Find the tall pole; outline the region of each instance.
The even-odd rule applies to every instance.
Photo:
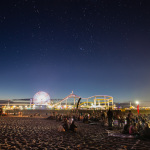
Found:
[[[137,112],[139,116],[139,103],[140,102],[136,101],[137,107]]]
[[[139,116],[139,103],[137,106],[137,111]]]

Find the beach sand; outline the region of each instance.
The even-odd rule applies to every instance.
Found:
[[[57,122],[54,120],[47,120],[46,118],[38,117],[33,118],[25,117],[10,117],[6,116],[8,117],[0,117],[0,149],[16,149],[14,150],[21,149],[21,150],[32,149],[38,150],[45,149],[51,150],[55,149],[62,150],[68,149],[67,150],[73,149],[82,150],[89,150],[87,149],[94,150],[96,149],[101,150],[108,150],[112,149],[116,150],[127,149],[133,149],[150,150],[150,141],[145,141],[137,139],[133,139],[114,137],[108,136],[108,131],[107,133],[106,127],[102,127],[100,123],[96,125],[85,124],[81,122],[75,122],[78,127],[78,132],[74,133],[70,131],[62,132],[58,132],[58,127],[63,124],[61,123],[63,122]],[[113,132],[119,132],[119,130],[115,129],[114,128]]]

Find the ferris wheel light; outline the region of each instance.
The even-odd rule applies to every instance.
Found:
[[[33,98],[33,103],[36,105],[47,105],[49,103],[50,99],[50,96],[45,92],[41,91],[37,93],[36,93]]]

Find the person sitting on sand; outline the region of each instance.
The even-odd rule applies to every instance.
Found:
[[[125,134],[129,134],[129,127],[130,127],[127,123],[124,127],[123,132],[121,133]]]
[[[74,132],[77,132],[77,127],[74,123],[74,121],[72,121],[72,124],[70,126],[70,130]]]
[[[88,116],[86,114],[83,119],[83,123],[88,123]]]
[[[139,133],[143,132],[143,129],[141,124],[138,120],[137,127]]]
[[[64,131],[67,131],[69,130],[69,126],[67,118],[64,120],[63,128],[66,130]]]
[[[129,130],[129,134],[133,135],[138,134],[137,125],[135,122],[133,125],[130,125]]]
[[[150,129],[147,122],[146,124],[145,122],[145,126],[143,131],[143,135],[145,138],[149,138],[150,140]]]

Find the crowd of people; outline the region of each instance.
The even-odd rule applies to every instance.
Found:
[[[61,121],[63,122],[62,127],[62,131],[66,131],[70,130],[74,132],[77,132],[77,126],[75,125],[75,121],[79,121],[85,123],[99,122],[100,125],[108,127],[108,129],[112,129],[112,131],[114,127],[118,127],[118,129],[122,129],[122,133],[124,134],[128,134],[143,137],[150,138],[150,129],[149,127],[150,115],[134,115],[131,111],[131,109],[128,113],[124,113],[120,111],[114,111],[110,109],[107,111],[96,112],[90,113],[82,113],[76,112],[78,113],[57,114],[56,112],[51,113],[48,119],[53,119],[57,121]]]
[[[127,122],[125,126],[124,127],[123,133],[129,133],[131,135],[135,135],[141,137],[150,138],[150,129],[148,124],[149,124],[150,117],[149,115],[145,116],[147,115],[138,115],[134,116],[132,112],[130,110],[126,118]]]

